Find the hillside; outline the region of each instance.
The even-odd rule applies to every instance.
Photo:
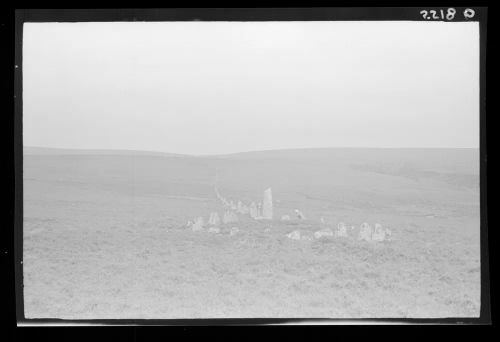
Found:
[[[133,151],[82,151],[31,149],[24,156],[24,291],[26,317],[101,318],[277,317],[441,317],[478,315],[480,295],[479,266],[479,204],[478,151],[465,149],[449,150],[332,149],[268,151],[200,157]],[[261,201],[264,188],[272,187],[276,219],[260,223],[240,214],[237,235],[192,232],[185,223],[201,215],[206,220],[213,210],[222,215],[224,210],[214,194],[215,181],[224,196],[235,201]],[[313,232],[324,227],[336,227],[340,221],[357,228],[345,239],[328,238],[307,242],[290,240],[285,235],[297,229]],[[393,242],[372,244],[357,240],[356,231],[362,222],[379,223],[392,230]],[[307,220],[280,221],[281,215],[292,215],[296,207],[305,213]]]

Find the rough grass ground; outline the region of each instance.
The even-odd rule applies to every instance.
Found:
[[[243,217],[235,225],[241,230],[236,235],[193,232],[184,227],[187,220],[222,209],[211,191],[211,178],[183,172],[183,168],[168,158],[163,170],[170,183],[155,183],[155,177],[163,176],[138,170],[146,167],[143,159],[124,168],[121,160],[109,166],[102,158],[29,156],[25,158],[24,243],[24,297],[26,317],[89,318],[199,318],[222,317],[330,317],[345,318],[378,317],[463,317],[478,316],[480,307],[479,227],[477,189],[433,180],[405,180],[400,176],[376,175],[379,188],[354,187],[357,182],[368,182],[369,175],[355,177],[351,171],[345,174],[346,186],[337,185],[335,195],[320,191],[329,185],[316,187],[307,180],[280,192],[283,183],[273,187],[277,218],[299,206],[309,218],[304,221],[256,221]],[[314,231],[327,226],[334,228],[341,221],[357,227],[363,222],[380,223],[391,228],[394,241],[383,243],[370,243],[356,240],[356,230],[347,238],[324,238],[310,242],[289,240],[285,235],[297,229]],[[240,182],[219,164],[222,191],[236,199],[247,199],[253,188],[259,197],[265,186],[258,187],[248,180]],[[401,187],[399,192],[387,186],[385,176]],[[148,165],[153,169],[157,168],[158,158],[152,158]],[[123,174],[134,168],[133,177]],[[319,217],[325,217],[326,224],[319,224]],[[317,172],[314,182],[320,183]]]

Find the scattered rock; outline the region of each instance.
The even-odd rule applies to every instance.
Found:
[[[286,235],[289,238],[293,240],[299,240],[308,241],[312,241],[314,238],[314,234],[313,234],[310,232],[296,230]]]
[[[296,209],[294,211],[297,216],[298,219],[305,219],[305,217],[303,213],[300,210]]]
[[[232,227],[230,230],[230,236],[232,236],[238,233],[239,232],[239,228],[237,227]]]
[[[290,216],[288,215],[283,215],[281,218],[281,220],[286,221],[290,220]]]
[[[255,202],[252,202],[250,205],[249,212],[251,217],[254,218],[258,217],[259,216],[258,213],[257,204],[256,206]]]
[[[314,239],[314,234],[310,232],[306,231],[307,232],[301,232],[300,239],[306,241],[313,241]]]
[[[318,239],[324,237],[329,237],[334,236],[334,232],[330,229],[329,228],[325,228],[315,232],[314,235],[315,238]]]
[[[297,230],[295,231],[294,231],[286,235],[289,238],[293,240],[300,240],[301,235],[299,230],[298,232]]]
[[[218,227],[210,227],[208,230],[209,233],[220,233],[220,228]]]

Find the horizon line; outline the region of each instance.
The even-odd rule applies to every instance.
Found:
[[[33,148],[57,150],[84,151],[95,151],[124,152],[135,152],[150,153],[167,154],[180,156],[201,157],[207,157],[226,156],[247,153],[269,152],[278,151],[305,150],[315,150],[338,149],[375,149],[384,150],[419,149],[434,150],[445,149],[479,149],[479,147],[359,147],[361,146],[314,147],[286,148],[280,148],[260,150],[249,150],[237,152],[223,153],[199,154],[179,153],[154,150],[128,149],[109,149],[104,148],[100,149],[94,148],[78,148],[56,147],[39,146],[27,145],[23,145],[23,148]]]

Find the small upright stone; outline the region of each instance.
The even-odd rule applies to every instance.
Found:
[[[346,237],[348,236],[347,232],[347,228],[343,222],[340,222],[338,225],[336,233],[337,238],[338,237]]]
[[[392,239],[392,232],[389,228],[385,228],[385,232],[386,238],[387,241],[391,241]]]
[[[225,224],[229,223],[238,222],[238,218],[236,214],[234,212],[230,211],[226,211],[223,216],[223,223]]]
[[[247,207],[244,203],[242,206],[242,210],[241,213],[244,214],[248,214],[249,212],[249,210],[248,205]]]
[[[250,216],[255,219],[256,218],[258,217],[258,213],[257,206],[255,203],[256,202],[252,202],[249,209]]]
[[[243,205],[241,201],[238,201],[237,206],[237,212],[239,213],[243,213]]]
[[[358,238],[359,240],[372,241],[372,227],[366,222],[361,225]]]
[[[200,231],[204,230],[204,221],[202,217],[198,217],[190,228],[194,231]]]
[[[217,212],[212,212],[210,215],[209,221],[208,224],[213,226],[220,225],[221,221],[219,216]]]
[[[381,224],[376,223],[375,226],[372,236],[373,241],[382,242],[380,241],[384,241],[389,237],[390,233],[391,232],[383,228]]]
[[[257,204],[257,218],[261,219],[263,218],[262,215],[262,203],[260,202],[258,203]]]
[[[233,201],[232,199],[230,202],[230,206],[231,210],[237,210],[237,206]]]

